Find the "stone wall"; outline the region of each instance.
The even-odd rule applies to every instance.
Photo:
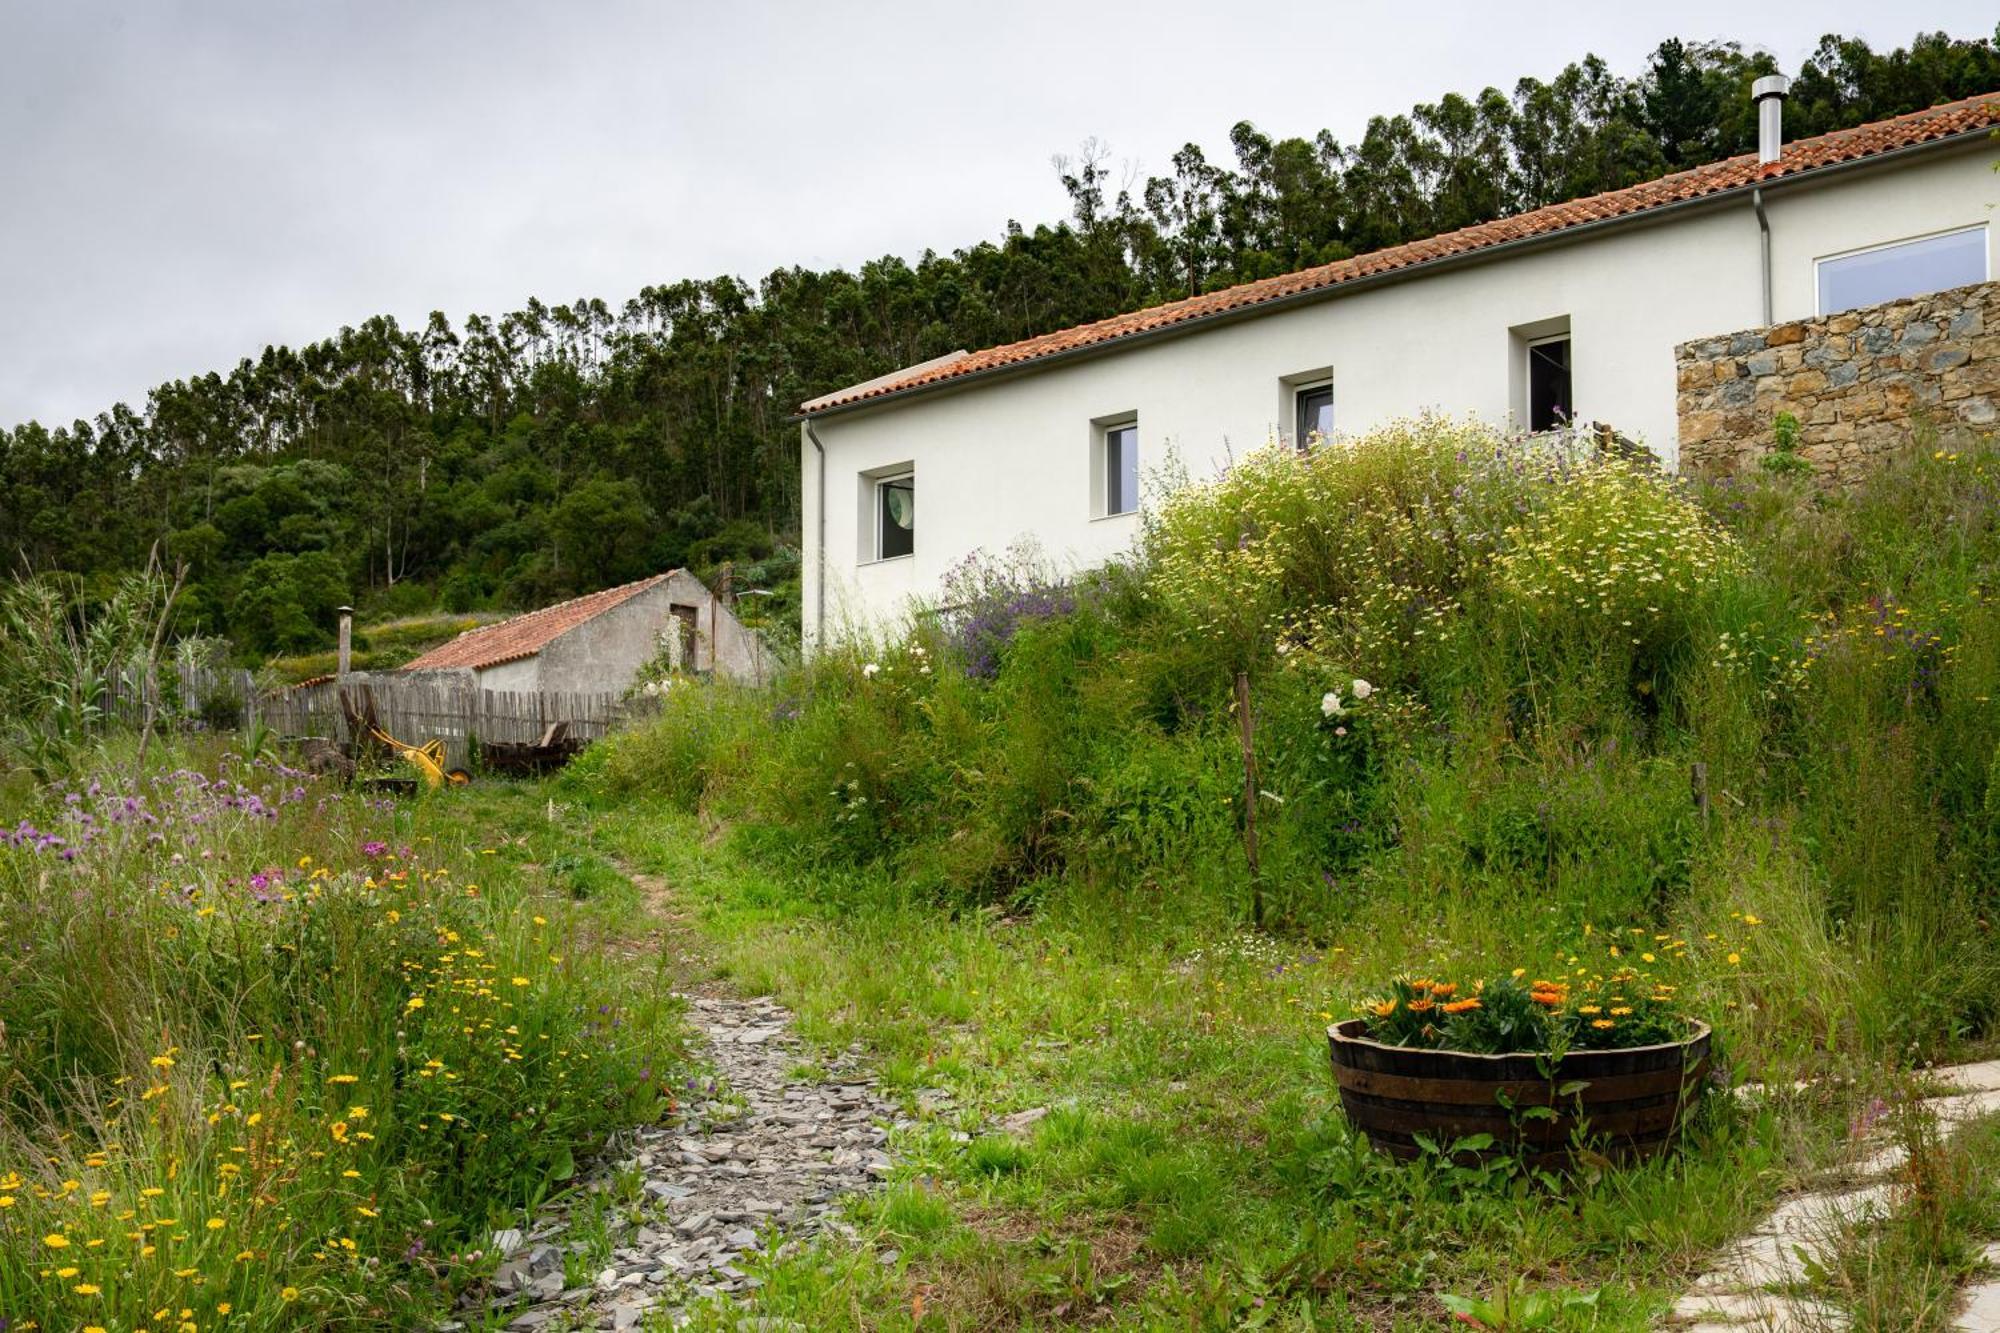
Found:
[[[1780,413],[1790,412],[1800,424],[1795,449],[1825,484],[1840,484],[1910,444],[1913,429],[1924,423],[1940,428],[1962,425],[1990,429],[2000,423],[2000,281],[1682,344],[1676,348],[1681,469],[1692,474],[1723,477],[1754,468],[1775,447],[1774,424]]]

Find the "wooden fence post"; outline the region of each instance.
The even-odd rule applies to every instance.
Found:
[[[1243,816],[1245,849],[1248,863],[1252,896],[1253,924],[1261,929],[1263,917],[1263,898],[1256,825],[1256,808],[1258,788],[1249,677],[1247,671],[1238,670],[1235,677],[1235,693],[1239,725],[1239,736],[1244,768]]]

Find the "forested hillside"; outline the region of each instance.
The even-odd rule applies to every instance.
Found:
[[[251,655],[317,645],[341,601],[383,611],[530,605],[674,564],[737,563],[737,585],[772,587],[782,616],[796,587],[797,437],[785,418],[803,398],[953,349],[998,343],[1630,183],[1755,147],[1748,84],[1776,64],[1731,44],[1666,42],[1629,78],[1588,56],[1558,74],[1373,118],[1360,141],[1272,135],[1245,121],[1230,130],[1227,163],[1191,143],[1140,188],[1118,191],[1109,153],[1094,146],[1057,162],[1072,216],[914,261],[888,256],[853,271],[778,268],[754,284],[732,276],[651,285],[617,307],[595,298],[406,328],[380,317],[302,348],[272,347],[228,370],[156,387],[141,409],[118,403],[90,421],[0,429],[0,550],[31,567],[102,575],[136,565],[156,542],[190,571],[182,627],[229,634]],[[1799,72],[1787,113],[1788,134],[1805,136],[2000,87],[1999,34],[1970,42],[1926,34],[1887,54],[1829,35]]]

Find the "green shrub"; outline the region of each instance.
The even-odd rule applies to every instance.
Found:
[[[589,748],[565,772],[565,783],[573,790],[594,792],[610,798],[657,797],[682,810],[695,811],[712,792],[718,792],[745,773],[766,724],[771,701],[760,693],[724,682],[685,678],[658,696],[658,713],[644,723]]]

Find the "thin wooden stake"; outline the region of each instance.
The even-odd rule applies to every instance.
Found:
[[[1263,897],[1257,837],[1256,814],[1258,784],[1254,748],[1254,730],[1252,717],[1249,679],[1247,671],[1237,671],[1235,678],[1235,694],[1239,725],[1239,736],[1244,766],[1243,824],[1245,847],[1252,893],[1253,924],[1261,928],[1263,916]]]

